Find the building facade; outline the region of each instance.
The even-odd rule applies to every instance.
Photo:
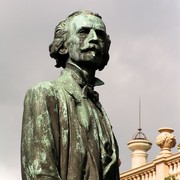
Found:
[[[120,174],[120,179],[123,180],[180,180],[180,145],[178,145],[178,150],[175,154],[171,152],[171,148],[175,147],[176,143],[176,140],[174,135],[172,134],[174,130],[170,128],[165,127],[159,129],[160,134],[158,135],[156,139],[156,143],[160,148],[160,152],[152,162],[148,163],[147,164],[147,159],[148,155],[147,152],[151,147],[152,143],[148,141],[146,137],[141,131],[141,129],[139,129],[139,131],[131,141],[129,141],[128,146],[129,148],[132,152],[131,156],[132,158],[132,165],[131,169],[127,171]]]

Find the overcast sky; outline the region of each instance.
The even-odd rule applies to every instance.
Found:
[[[97,76],[105,82],[105,85],[96,89],[99,93],[101,102],[106,110],[112,124],[120,149],[120,156],[122,163],[120,170],[123,171],[130,169],[131,165],[131,153],[127,146],[128,142],[137,131],[138,127],[138,109],[139,97],[141,97],[141,110],[142,128],[147,138],[154,144],[149,152],[148,162],[153,160],[159,152],[159,149],[155,143],[156,136],[158,135],[158,129],[165,126],[173,128],[175,130],[174,134],[177,138],[177,144],[180,143],[180,0],[66,0],[68,1],[58,0],[0,0],[0,80],[1,84],[0,95],[0,180],[20,180],[20,142],[22,118],[24,96],[28,88],[40,81],[56,79],[59,75],[60,70],[54,67],[55,61],[49,57],[48,46],[52,42],[53,38],[54,29],[58,22],[65,18],[71,13],[80,9],[86,9],[94,11],[101,15],[107,27],[107,32],[111,38],[110,60],[108,66],[102,71],[97,73]],[[177,153],[177,147],[172,151]]]

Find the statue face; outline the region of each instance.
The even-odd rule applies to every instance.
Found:
[[[102,20],[99,18],[93,15],[87,14],[86,15],[82,14],[72,18],[69,23],[68,30],[68,36],[66,46],[68,50],[70,60],[71,60],[77,64],[82,65],[80,64],[87,65],[89,66],[87,67],[92,67],[96,69],[98,69],[98,67],[101,63],[103,54],[105,52],[105,48],[107,36],[105,26]]]

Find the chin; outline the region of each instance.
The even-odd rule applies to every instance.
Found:
[[[88,59],[79,61],[78,63],[80,67],[82,66],[87,68],[91,68],[96,70],[99,69],[100,63],[96,60],[98,59],[93,59],[95,58],[91,59]]]

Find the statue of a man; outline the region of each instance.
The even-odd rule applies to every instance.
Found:
[[[50,56],[56,59],[56,67],[63,67],[60,77],[56,80],[49,82],[43,82],[36,85],[27,92],[24,103],[24,108],[22,132],[21,157],[22,159],[22,176],[23,180],[119,180],[118,153],[118,148],[116,140],[113,133],[111,125],[106,114],[99,101],[98,93],[94,91],[94,86],[103,85],[102,81],[95,77],[96,70],[103,70],[109,59],[109,52],[110,41],[109,37],[106,33],[106,27],[99,15],[88,11],[79,11],[72,14],[66,19],[60,22],[55,29],[54,39],[51,45],[49,46]]]

